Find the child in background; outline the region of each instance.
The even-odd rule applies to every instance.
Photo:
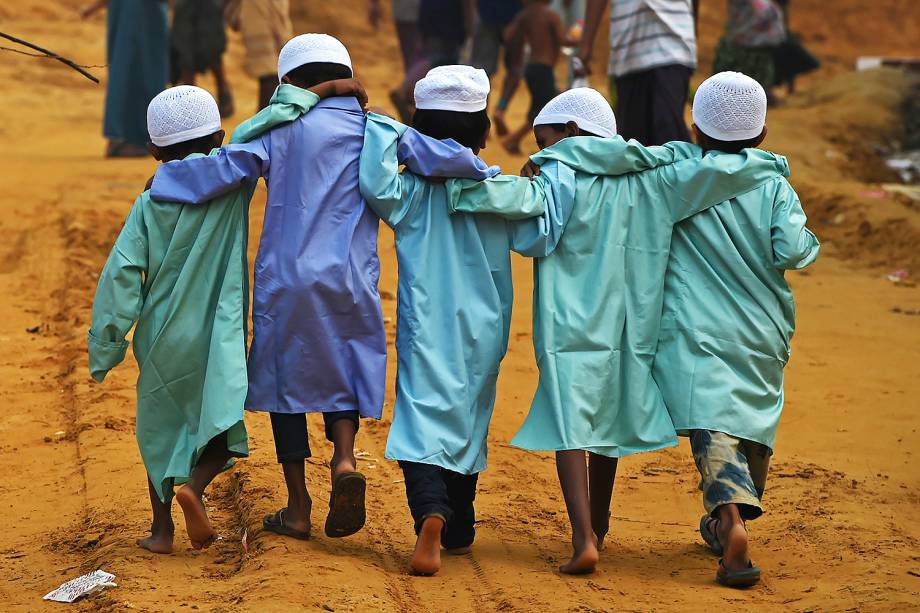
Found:
[[[508,152],[515,154],[521,154],[520,144],[522,140],[532,129],[534,119],[541,109],[558,94],[554,71],[563,45],[568,44],[566,32],[560,15],[549,7],[550,0],[525,0],[525,7],[506,28],[504,35],[509,44],[521,37],[530,49],[529,60],[524,69],[524,77],[531,96],[531,103],[526,123],[503,140],[503,145]]]
[[[580,88],[567,91],[551,101],[535,119],[535,137],[544,150],[531,158],[537,165],[555,165],[554,173],[541,172],[542,183],[503,175],[480,183],[450,182],[452,205],[462,212],[495,213],[523,199],[519,207],[542,202],[548,191],[573,194],[574,207],[554,241],[546,241],[543,257],[535,260],[534,309],[534,342],[540,379],[529,415],[512,443],[525,449],[556,451],[557,469],[573,531],[573,558],[559,569],[565,574],[593,573],[608,529],[610,502],[618,457],[675,445],[676,436],[665,405],[651,377],[673,224],[706,208],[774,180],[786,167],[785,161],[766,152],[748,150],[742,155],[707,155],[689,142],[647,148],[615,136],[616,124],[607,101],[595,90]],[[644,163],[649,170],[637,172],[633,160]]]
[[[278,59],[279,86],[268,107],[236,129],[234,143],[210,157],[165,164],[159,168],[151,189],[155,198],[188,203],[200,202],[265,177],[268,184],[267,207],[254,273],[253,314],[253,341],[249,354],[249,390],[246,408],[270,413],[277,457],[284,473],[288,494],[287,504],[262,522],[266,530],[297,539],[310,538],[312,502],[305,481],[305,462],[310,455],[306,413],[323,413],[326,438],[334,443],[331,470],[332,493],[324,530],[328,537],[344,537],[359,531],[365,523],[365,478],[357,469],[354,447],[360,417],[381,417],[386,377],[386,340],[377,283],[379,271],[377,252],[378,219],[366,205],[358,189],[358,165],[364,134],[365,114],[350,89],[333,92],[336,96],[322,101],[307,88],[352,76],[351,59],[342,42],[325,34],[303,34],[286,43]]]
[[[155,553],[172,553],[174,530],[171,512],[174,483],[185,483],[175,495],[184,513],[189,539],[195,549],[207,548],[216,537],[201,499],[205,489],[231,458],[248,456],[247,435],[242,413],[246,392],[245,306],[247,302],[246,211],[252,188],[243,186],[205,204],[185,207],[156,202],[146,190],[136,200],[98,281],[88,339],[90,372],[98,382],[124,358],[128,344],[124,337],[134,325],[133,345],[138,364],[136,436],[146,470],[153,515],[151,536],[138,540],[138,545]],[[163,91],[152,100],[147,110],[147,123],[152,142],[148,150],[161,162],[199,156],[219,147],[224,137],[217,105],[208,92],[194,86],[180,86]]]
[[[467,66],[447,66],[433,69],[415,85],[413,130],[379,115],[369,114],[361,165],[361,190],[369,205],[394,230],[399,268],[397,348],[399,360],[394,414],[385,457],[398,460],[405,477],[406,494],[418,537],[409,567],[413,574],[432,575],[440,569],[442,545],[450,555],[469,552],[475,536],[475,499],[478,476],[486,467],[488,429],[494,407],[498,372],[508,346],[513,294],[510,252],[513,231],[524,242],[528,227],[516,227],[497,216],[451,215],[445,181],[428,181],[423,176],[476,176],[477,168],[469,163],[485,145],[491,127],[486,108],[490,85],[485,71]],[[425,160],[409,150],[425,151],[417,133],[440,139],[452,139],[461,145],[452,169],[421,168]],[[517,222],[530,227],[530,240],[540,240],[537,219]],[[507,209],[506,215],[529,216],[533,212]],[[399,163],[406,163],[410,171],[399,173]]]
[[[783,271],[804,268],[817,258],[820,244],[806,226],[806,217],[796,194],[785,178],[778,175],[774,180],[687,219],[675,227],[666,277],[663,312],[654,375],[678,433],[688,435],[700,476],[706,513],[700,521],[700,532],[714,554],[722,556],[716,579],[724,585],[742,587],[752,585],[760,579],[760,570],[749,561],[745,521],[759,517],[768,468],[783,403],[783,369],[790,356],[790,342],[795,324],[795,303]],[[696,139],[706,152],[737,153],[760,144],[766,136],[767,93],[755,80],[740,73],[723,72],[706,79],[697,91],[693,105]]]

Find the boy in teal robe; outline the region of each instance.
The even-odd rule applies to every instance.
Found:
[[[675,227],[667,271],[660,336],[653,372],[678,433],[689,435],[694,458],[700,473],[705,513],[699,528],[714,554],[723,556],[716,578],[721,584],[741,587],[758,582],[761,571],[749,561],[745,523],[762,515],[761,501],[783,402],[783,369],[790,356],[790,341],[795,327],[795,303],[783,271],[804,268],[817,258],[820,243],[806,227],[806,217],[797,195],[784,177],[777,178],[690,218]],[[766,92],[756,81],[740,73],[721,73],[707,79],[699,88],[692,107],[697,141],[708,152],[735,153],[760,144],[766,136]]]
[[[138,364],[136,437],[147,474],[153,517],[151,536],[137,541],[140,546],[156,553],[171,553],[174,530],[171,513],[174,483],[187,483],[174,494],[184,511],[189,537],[195,549],[208,546],[216,536],[201,500],[204,489],[232,458],[248,456],[248,444],[242,409],[247,395],[246,328],[248,310],[247,243],[247,214],[255,183],[250,181],[209,202],[185,206],[155,201],[147,190],[136,199],[99,279],[88,340],[90,373],[98,381],[124,359],[128,345],[125,336],[136,323],[132,340]],[[208,92],[189,85],[165,90],[150,103],[147,123],[153,140],[149,150],[160,161],[201,158],[224,140],[217,105]],[[351,91],[364,94],[356,81],[322,83],[311,91],[310,107],[324,97]]]
[[[700,148],[683,142],[644,149],[645,154],[673,161],[638,174],[623,170],[615,163],[629,145],[615,135],[615,121],[607,103],[597,91],[579,88],[561,94],[547,105],[534,122],[538,145],[546,148],[530,159],[537,165],[555,162],[574,171],[570,185],[555,185],[559,172],[545,178],[554,190],[574,192],[574,207],[555,243],[548,243],[543,257],[535,260],[534,315],[534,342],[540,378],[529,416],[511,443],[526,449],[556,451],[557,467],[573,531],[574,558],[559,569],[566,574],[593,573],[608,529],[609,506],[618,457],[676,445],[675,431],[651,372],[658,336],[669,248],[674,224],[706,208],[757,187],[786,172],[786,160],[766,152],[748,151],[740,155],[703,155]],[[501,176],[480,183],[458,182],[451,186],[452,204],[458,211],[497,213],[518,199],[539,200],[543,195],[527,179]],[[590,467],[586,466],[585,451],[590,453]]]

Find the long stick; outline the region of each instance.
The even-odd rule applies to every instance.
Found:
[[[95,83],[100,83],[97,78],[72,61],[58,54],[29,42],[10,35],[0,31],[0,37],[1,37],[30,48],[40,52],[51,58],[55,59],[70,67]]]

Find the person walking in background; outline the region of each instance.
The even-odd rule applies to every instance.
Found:
[[[634,138],[645,145],[657,145],[674,140],[688,141],[690,137],[684,118],[691,75],[697,64],[696,20],[699,0],[613,0],[610,15],[610,54],[608,72],[611,78],[611,91],[615,88],[616,114],[621,125],[621,135],[627,139]],[[610,0],[587,0],[583,38],[578,56],[584,66],[585,74],[590,73],[594,41],[600,26],[600,21]]]
[[[241,32],[246,52],[245,61],[246,72],[258,80],[259,93],[258,104],[259,109],[267,107],[278,84],[278,77],[276,73],[278,55],[282,47],[293,35],[293,30],[289,15],[289,0],[229,0],[226,8],[227,22],[230,27]]]
[[[107,55],[108,69],[103,132],[108,141],[105,155],[110,158],[125,157],[147,157],[146,145],[149,141],[146,119],[147,106],[154,97],[166,88],[168,73],[168,33],[167,4],[165,0],[100,0],[80,11],[85,20],[107,6]]]
[[[431,68],[439,66],[457,64],[459,60],[460,50],[472,31],[475,18],[475,9],[474,0],[420,0],[418,20],[418,31],[421,41],[421,50],[416,60],[407,71],[404,82],[390,92],[390,98],[404,124],[409,123],[414,112],[413,95],[415,83],[423,78]]]
[[[523,70],[524,45],[520,37],[509,41],[504,38],[504,31],[523,7],[521,0],[479,0],[477,4],[478,17],[472,47],[471,65],[484,70],[491,79],[498,70],[499,56],[501,54],[506,73],[497,103],[493,112],[493,117],[497,135],[504,138],[509,132],[505,119],[505,113],[519,85]]]
[[[175,0],[171,33],[171,56],[172,62],[171,81],[188,85],[195,85],[196,75],[210,70],[214,75],[218,92],[217,102],[222,119],[231,116],[234,111],[234,99],[223,67],[223,57],[227,44],[222,0]]]
[[[393,0],[391,9],[394,25],[399,43],[404,72],[407,71],[417,58],[420,46],[418,30],[418,20],[420,0]],[[380,0],[369,0],[368,9],[368,22],[376,30],[379,26],[381,12],[380,5]]]
[[[775,78],[774,52],[778,46],[786,40],[786,35],[782,10],[773,0],[728,0],[727,5],[728,15],[725,34],[717,45],[713,68],[713,72],[736,71],[747,75],[754,79],[765,89],[769,102],[774,102],[774,97],[771,91]]]
[[[789,0],[777,0],[783,12],[786,35],[786,40],[774,49],[775,85],[786,84],[790,95],[795,92],[795,80],[798,75],[813,71],[820,67],[820,61],[805,48],[799,35],[792,33],[789,20]]]

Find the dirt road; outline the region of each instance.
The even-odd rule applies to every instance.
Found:
[[[881,192],[876,183],[887,179],[872,156],[873,146],[898,137],[897,107],[907,85],[896,73],[845,74],[857,53],[907,53],[918,32],[912,1],[878,1],[794,2],[795,26],[827,61],[827,68],[804,83],[803,92],[772,112],[767,147],[789,155],[795,184],[825,248],[817,266],[792,277],[799,307],[799,325],[787,381],[787,403],[766,496],[767,515],[751,525],[754,559],[765,571],[763,584],[747,592],[728,591],[713,585],[715,565],[695,533],[701,509],[688,447],[625,459],[615,490],[613,530],[598,573],[586,578],[563,577],[554,570],[568,553],[568,526],[551,456],[523,452],[506,446],[526,413],[536,378],[530,335],[530,265],[516,259],[516,303],[510,350],[503,368],[491,438],[490,468],[480,480],[478,538],[473,555],[447,561],[438,578],[412,578],[403,571],[414,539],[398,466],[382,459],[388,420],[365,424],[358,442],[370,489],[368,526],[355,538],[296,542],[261,533],[261,517],[283,505],[283,483],[274,458],[267,417],[248,415],[253,457],[218,479],[207,501],[223,541],[205,553],[192,551],[180,526],[176,554],[159,558],[133,546],[150,521],[144,474],[133,436],[135,364],[131,358],[102,385],[89,382],[84,340],[96,278],[130,205],[155,167],[153,160],[104,161],[100,131],[103,89],[52,62],[0,52],[0,347],[3,408],[0,415],[0,504],[7,526],[0,534],[0,610],[17,611],[61,609],[39,599],[60,582],[99,567],[116,574],[119,586],[72,607],[77,610],[268,611],[714,610],[718,607],[771,611],[916,610],[920,603],[920,473],[914,463],[920,451],[920,316],[920,290],[910,280],[920,277],[920,208]],[[0,29],[37,41],[87,64],[105,64],[103,20],[81,23],[73,17],[76,1],[23,0],[0,7]],[[358,0],[348,0],[332,8],[296,8],[300,30],[328,30],[344,38],[373,97],[381,102],[398,67],[391,32],[372,34],[363,22]],[[331,452],[312,420],[315,457],[308,473],[319,522],[328,493],[326,460]],[[233,38],[228,62],[236,88],[241,121],[256,93],[240,69],[240,42]],[[395,256],[391,234],[381,230],[382,292],[395,293]],[[720,2],[703,14],[704,49],[710,49],[721,25]],[[483,157],[512,171],[521,164],[492,146]],[[252,250],[256,248],[264,194],[260,191],[252,213]],[[383,301],[390,341],[395,328],[395,300]],[[883,274],[902,267],[915,275],[896,285]],[[518,96],[511,118],[521,119],[527,96]],[[392,358],[386,417],[392,409]]]

